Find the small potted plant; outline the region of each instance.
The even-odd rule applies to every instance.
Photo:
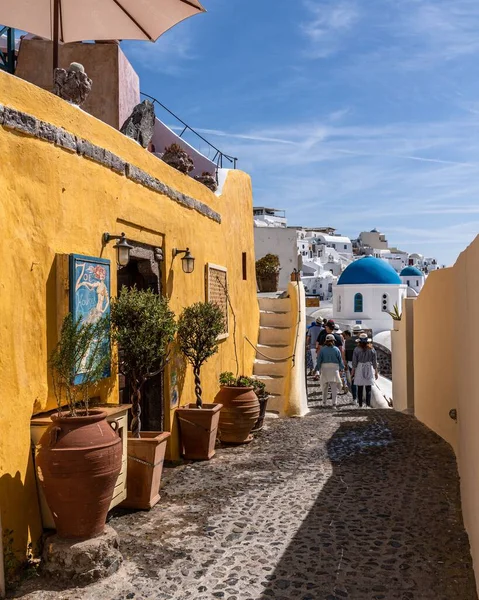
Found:
[[[121,505],[130,508],[149,509],[160,500],[159,489],[167,441],[170,436],[170,432],[147,431],[141,433],[141,402],[142,390],[147,380],[164,370],[168,359],[170,347],[176,331],[176,325],[173,312],[169,308],[168,299],[156,294],[151,290],[128,289],[124,286],[118,298],[112,299],[111,308],[112,337],[119,347],[118,369],[126,378],[131,391],[132,414],[131,431],[128,438],[127,497]]]
[[[257,379],[252,378],[252,382],[253,388],[258,399],[260,406],[260,413],[258,419],[255,424],[251,432],[251,433],[255,433],[259,432],[263,428],[264,420],[266,412],[269,395],[266,389],[265,383]]]
[[[162,157],[162,160],[174,168],[185,174],[189,174],[194,169],[194,165],[193,161],[186,151],[178,144],[174,143],[164,149],[165,151]]]
[[[188,459],[207,460],[213,457],[215,453],[215,443],[220,412],[223,404],[217,403],[203,404],[200,373],[203,364],[218,351],[218,336],[225,330],[225,322],[223,313],[217,305],[209,302],[198,302],[184,309],[180,316],[178,326],[178,343],[181,351],[193,368],[195,387],[196,403],[190,403],[177,409],[180,427],[183,456]]]
[[[401,313],[397,304],[395,304],[392,311],[388,311],[388,314],[392,317],[394,330],[397,331],[399,330],[399,322],[401,321],[402,317],[402,313]]]
[[[216,401],[220,402],[223,406],[220,417],[219,430],[219,437],[222,442],[242,444],[252,440],[251,432],[259,417],[260,413],[260,405],[254,390],[253,379],[249,377],[243,376],[236,377],[230,372],[224,372],[220,374],[219,381],[221,387],[216,397]]]
[[[218,186],[216,178],[214,174],[207,171],[205,171],[200,175],[195,176],[195,180],[201,183],[210,189],[211,191],[216,192]]]
[[[258,288],[260,292],[276,292],[278,289],[280,266],[280,262],[278,256],[270,253],[256,261],[256,273]]]
[[[118,434],[106,420],[106,413],[100,410],[89,410],[90,389],[108,373],[110,360],[109,317],[102,317],[95,322],[89,323],[74,319],[71,313],[63,319],[59,342],[49,357],[49,364],[52,374],[53,387],[59,411],[51,416],[52,423],[40,440],[36,464],[38,478],[54,520],[58,535],[64,538],[91,538],[103,532],[116,481],[121,469],[122,457],[122,443]]]

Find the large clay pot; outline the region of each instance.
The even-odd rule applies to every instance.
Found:
[[[127,498],[121,503],[121,507],[147,510],[153,507],[160,499],[159,491],[167,442],[171,432],[141,432],[141,438],[131,437],[131,433],[129,433],[127,450],[128,454],[127,487]]]
[[[215,455],[215,443],[218,429],[218,425],[222,404],[203,404],[202,408],[198,409],[196,404],[189,404],[178,408],[176,412],[179,421],[181,436],[182,454],[186,459],[197,460],[209,460]]]
[[[118,434],[106,420],[106,412],[91,410],[88,416],[69,417],[65,413],[51,415],[52,422],[40,440],[37,458],[37,473],[54,520],[58,536],[65,538],[89,538],[99,535],[103,532],[108,510],[113,494],[115,484],[121,469],[122,459],[122,443]]]
[[[251,433],[255,433],[261,431],[263,427],[269,395],[265,395],[267,396],[257,397],[260,405],[260,413],[258,418],[251,432]]]
[[[215,399],[223,404],[223,408],[220,415],[219,430],[218,436],[222,442],[233,443],[245,443],[251,441],[252,437],[250,433],[258,419],[260,412],[260,407],[258,399],[252,387],[236,387],[222,386]]]
[[[273,274],[261,276],[257,276],[257,283],[259,292],[274,292],[278,291],[279,277],[279,273],[277,274]]]

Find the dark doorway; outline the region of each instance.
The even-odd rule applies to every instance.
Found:
[[[135,245],[130,256],[130,260],[127,266],[119,268],[117,272],[117,291],[118,295],[123,287],[131,288],[135,285],[139,290],[150,289],[161,295],[160,257],[161,253],[155,248],[143,245],[136,245],[135,242],[129,242]],[[163,431],[164,423],[164,391],[163,372],[145,382],[142,394],[142,407],[141,422],[143,431]],[[119,378],[120,398],[121,403],[130,403],[130,387],[127,378],[120,374]]]

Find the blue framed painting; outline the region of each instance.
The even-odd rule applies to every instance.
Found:
[[[71,254],[69,260],[70,296],[70,310],[75,321],[79,318],[85,323],[93,323],[110,314],[110,260],[75,254]],[[84,379],[80,366],[74,377],[74,384],[82,383]],[[103,378],[109,377],[112,371],[109,360],[107,366],[103,374]],[[104,347],[106,353],[111,354],[109,339],[106,335]]]

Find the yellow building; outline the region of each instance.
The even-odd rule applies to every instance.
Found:
[[[171,299],[170,306],[178,315],[185,306],[208,298],[208,274],[212,264],[226,269],[229,295],[236,320],[236,338],[240,373],[251,375],[256,352],[245,338],[257,343],[259,319],[255,279],[251,180],[244,172],[230,171],[220,194],[215,194],[191,178],[176,171],[117,130],[47,92],[13,76],[0,72],[0,187],[1,256],[0,369],[1,392],[0,413],[0,507],[3,527],[13,530],[17,547],[24,547],[28,538],[37,540],[41,529],[30,441],[30,420],[33,414],[55,407],[46,361],[56,342],[59,323],[67,310],[68,281],[60,267],[61,257],[72,253],[111,259],[111,294],[117,291],[116,254],[112,244],[102,245],[102,233],[118,234],[123,232],[135,248],[133,253],[140,275],[155,276],[147,266],[156,260],[159,276],[157,286]],[[167,455],[171,460],[179,457],[178,433],[174,414],[176,406],[194,401],[192,370],[176,357],[165,374],[163,397],[164,429],[172,432]],[[201,372],[205,402],[212,402],[218,390],[218,374],[225,370],[236,371],[232,313],[230,308],[230,335],[220,342],[219,353],[208,361]],[[103,401],[118,402],[118,378],[115,372],[98,390]],[[194,273],[188,274],[182,271],[181,257],[173,258],[173,248],[188,248],[196,259]]]

